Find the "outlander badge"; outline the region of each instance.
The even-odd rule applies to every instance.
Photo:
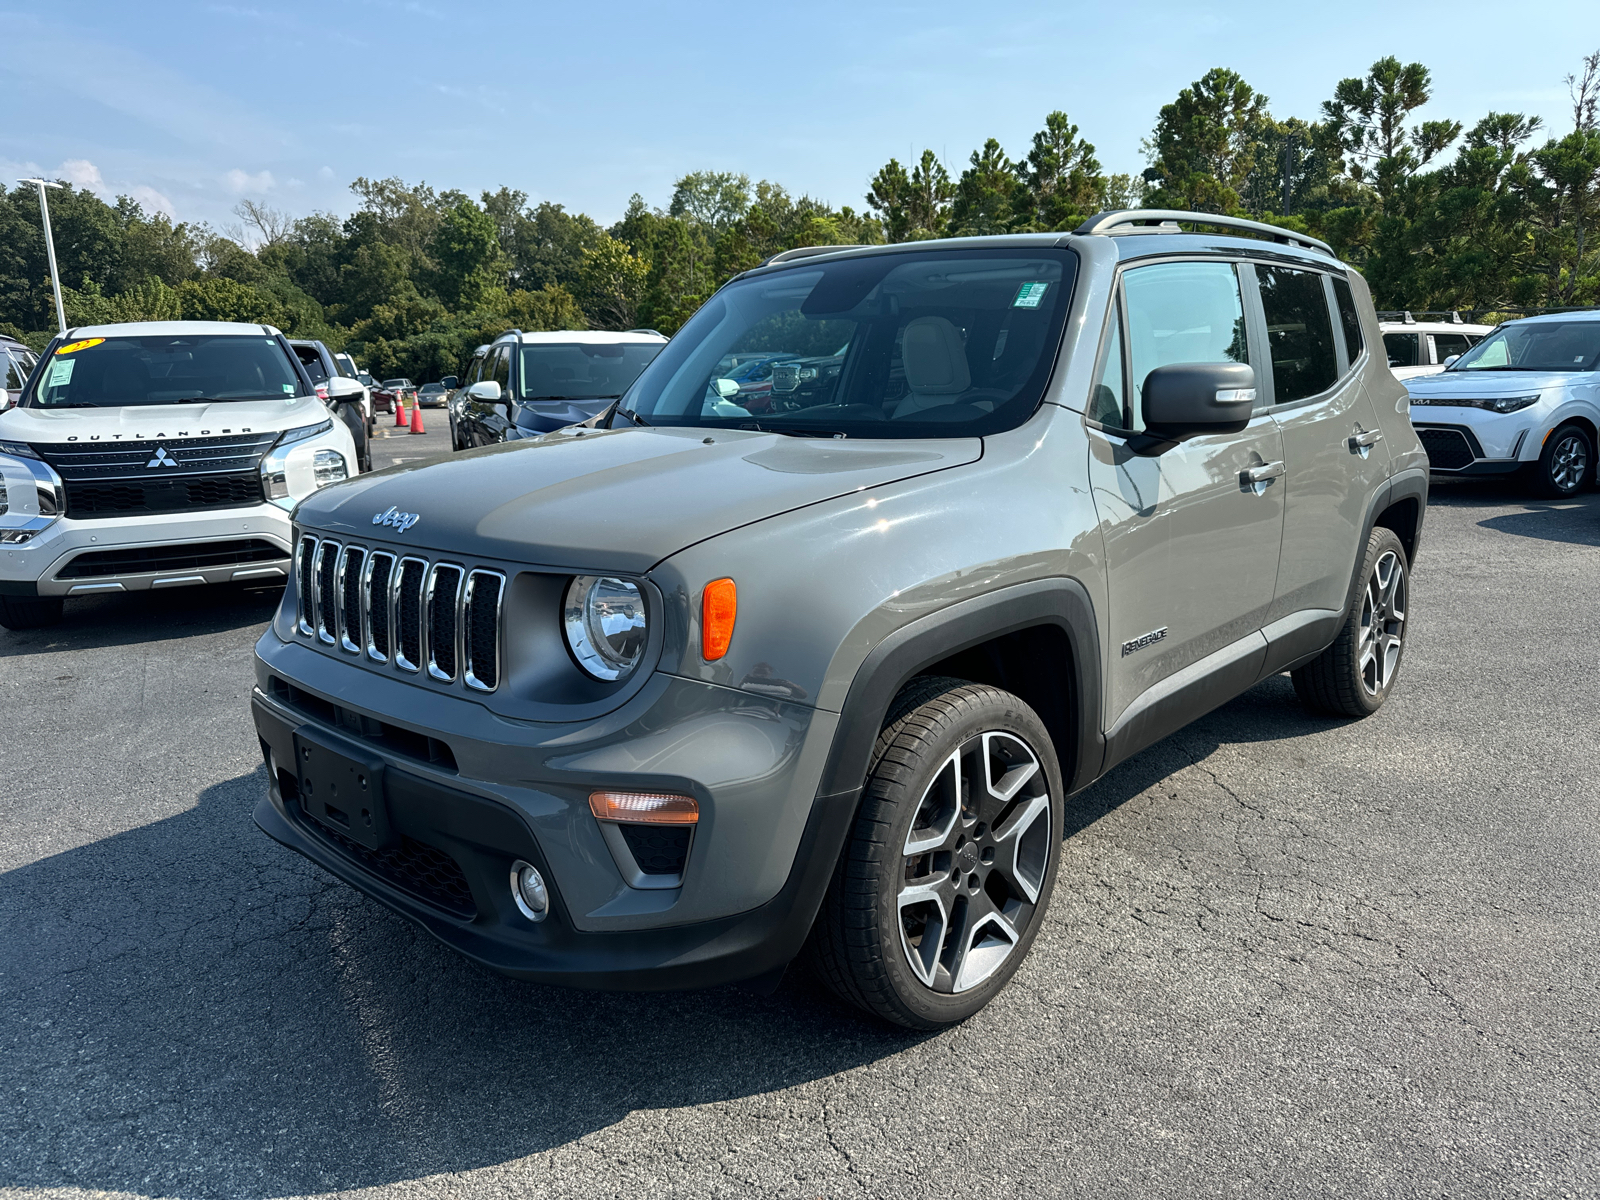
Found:
[[[387,511],[373,515],[372,524],[379,526],[391,526],[399,533],[403,533],[420,520],[420,514],[402,512],[391,506]]]

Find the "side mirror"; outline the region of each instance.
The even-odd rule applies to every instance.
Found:
[[[329,379],[325,385],[328,401],[336,401],[358,399],[363,396],[365,390],[358,381],[340,376],[336,376]]]
[[[502,388],[498,381],[489,380],[476,383],[467,388],[467,395],[469,399],[490,403],[500,402],[502,398]]]
[[[443,377],[441,381],[441,385],[448,390],[455,390],[459,385],[457,376],[452,375]]]
[[[718,377],[712,381],[712,387],[717,396],[723,399],[729,399],[739,394],[740,386],[737,381],[731,379]]]
[[[1453,354],[1446,357],[1443,361],[1443,366],[1448,368],[1462,356],[1458,354]]]
[[[1249,423],[1256,400],[1256,380],[1252,366],[1239,363],[1170,364],[1151,371],[1143,384],[1141,408],[1146,430],[1128,441],[1137,454],[1156,456],[1193,437],[1242,431]]]

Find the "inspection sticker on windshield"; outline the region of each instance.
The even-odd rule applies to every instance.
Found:
[[[1019,308],[1038,308],[1042,302],[1049,286],[1048,282],[1028,282],[1021,285],[1012,306]]]
[[[65,345],[56,350],[56,355],[66,355],[97,346],[106,340],[102,338],[90,338]]]

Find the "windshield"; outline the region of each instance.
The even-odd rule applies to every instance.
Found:
[[[1494,370],[1519,371],[1592,371],[1600,364],[1600,320],[1576,320],[1572,321],[1542,321],[1512,324],[1499,328],[1449,366],[1449,371]]]
[[[808,435],[883,438],[972,436],[1015,427],[1030,416],[1040,403],[1060,339],[1077,260],[1068,251],[1048,250],[932,250],[865,256],[733,282],[704,305],[641,378],[624,405],[646,424],[767,429]],[[769,353],[765,371],[740,370]]]
[[[408,388],[412,386],[410,379],[392,379],[384,381],[382,386],[386,389],[403,388]]]
[[[32,391],[24,399],[24,406],[44,408],[147,406],[203,401],[240,401],[287,398],[303,393],[303,385],[279,343],[270,337],[232,335],[168,336],[87,338],[55,348]]]
[[[618,397],[628,390],[646,367],[661,351],[664,343],[548,343],[526,344],[521,347],[521,381],[520,394],[523,399],[593,399]]]

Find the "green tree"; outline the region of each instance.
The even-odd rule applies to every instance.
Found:
[[[1236,71],[1216,67],[1179,93],[1175,101],[1161,108],[1155,130],[1144,146],[1152,161],[1144,177],[1154,187],[1146,202],[1152,207],[1221,213],[1237,212],[1242,206],[1241,193],[1254,168],[1268,116],[1266,96],[1255,91]]]
[[[1530,153],[1527,174],[1518,181],[1518,190],[1526,202],[1533,231],[1533,270],[1543,279],[1543,301],[1552,305],[1585,304],[1600,301],[1600,246],[1595,233],[1600,226],[1600,129],[1581,128]]]
[[[432,279],[434,292],[449,309],[471,309],[481,302],[487,289],[497,286],[505,279],[505,261],[501,253],[495,218],[464,196],[442,214],[428,243],[429,256],[436,265]]]
[[[1346,170],[1351,179],[1376,189],[1382,209],[1387,209],[1400,182],[1420,170],[1460,135],[1461,123],[1443,120],[1424,121],[1411,128],[1407,123],[1411,114],[1431,98],[1431,75],[1421,63],[1402,64],[1392,55],[1375,62],[1365,77],[1349,77],[1338,82],[1332,99],[1323,103],[1322,111],[1341,152],[1347,157]]]
[[[876,214],[888,242],[895,243],[943,236],[949,222],[951,205],[955,190],[947,171],[932,150],[924,150],[919,161],[909,172],[893,158],[871,181],[866,199],[870,210]]]
[[[631,250],[625,241],[603,234],[597,243],[584,249],[579,275],[579,299],[590,321],[600,329],[624,330],[635,327],[649,272],[648,264]]]
[[[751,187],[748,175],[705,171],[685,175],[676,182],[667,215],[686,221],[702,230],[709,241],[714,243],[723,231],[742,218],[750,205]]]
[[[1107,183],[1093,145],[1079,137],[1079,127],[1071,123],[1066,113],[1056,110],[1047,115],[1044,128],[1033,135],[1033,144],[1020,171],[1030,194],[1033,227],[1042,230],[1069,230],[1107,204]]]

